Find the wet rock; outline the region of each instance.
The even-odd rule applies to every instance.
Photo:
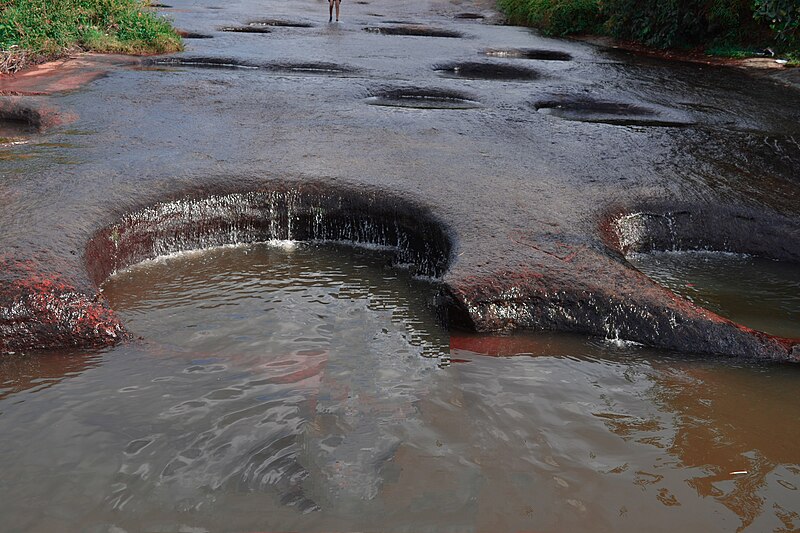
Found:
[[[101,347],[113,344],[124,338],[124,331],[121,324],[102,298],[90,296],[71,284],[64,276],[57,272],[50,272],[36,261],[28,260],[0,259],[0,270],[2,277],[0,288],[0,353],[15,351],[71,347]]]
[[[800,263],[800,232],[791,217],[772,215],[743,206],[737,208],[675,203],[666,206],[656,202],[641,205],[630,211],[609,215],[603,226],[603,237],[609,245],[623,254],[673,250],[710,250],[741,253]]]
[[[450,262],[451,238],[449,231],[424,208],[384,193],[357,191],[318,184],[295,186],[276,184],[274,188],[242,193],[210,196],[188,196],[152,206],[126,216],[118,223],[105,229],[92,239],[87,248],[87,262],[92,280],[99,285],[113,272],[140,261],[175,252],[220,245],[278,240],[320,241],[345,241],[360,244],[388,247],[396,251],[396,262],[411,266],[418,273],[430,276],[442,276]]]

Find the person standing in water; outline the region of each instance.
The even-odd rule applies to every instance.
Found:
[[[333,19],[333,15],[334,5],[335,3],[336,15],[336,19],[337,23],[339,21],[339,17],[340,7],[341,0],[329,0],[330,14],[329,22],[332,22]]]

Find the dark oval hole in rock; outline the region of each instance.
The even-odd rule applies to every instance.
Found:
[[[200,33],[182,30],[178,30],[178,34],[184,39],[210,39],[214,37],[209,34]]]
[[[42,132],[45,128],[45,120],[40,112],[36,109],[14,99],[4,100],[0,99],[0,144],[9,144],[31,135]]]
[[[568,61],[572,60],[572,55],[566,52],[554,50],[542,49],[529,49],[507,48],[502,48],[498,49],[488,49],[483,51],[484,55],[492,57],[520,59],[540,60],[555,61]]]
[[[459,38],[463,37],[462,33],[451,30],[420,25],[400,25],[396,26],[376,27],[365,27],[364,31],[386,35],[413,36],[453,38]]]
[[[7,144],[12,141],[38,132],[38,128],[25,119],[16,117],[5,117],[0,112],[0,144]]]
[[[171,57],[167,58],[161,58],[151,59],[142,63],[146,66],[170,66],[183,67],[206,68],[231,69],[256,69],[261,68],[257,65],[232,58],[210,57]]]
[[[283,27],[306,28],[312,28],[314,25],[310,23],[278,19],[260,19],[248,23],[249,26],[258,27]]]
[[[485,16],[479,13],[466,12],[464,13],[460,13],[456,14],[454,18],[458,19],[473,20],[477,20],[484,19]]]
[[[507,64],[476,62],[461,62],[444,64],[433,66],[435,70],[446,76],[453,77],[473,79],[500,80],[534,80],[540,77],[539,73],[531,69]]]
[[[283,62],[279,63],[273,63],[264,65],[265,69],[273,71],[298,73],[317,74],[351,74],[357,71],[353,68],[333,63],[323,62]]]
[[[265,27],[247,26],[232,26],[230,27],[222,27],[219,31],[227,32],[242,33],[249,33],[264,34],[271,33],[271,30]]]
[[[423,109],[471,109],[481,107],[481,104],[464,93],[445,89],[425,88],[401,88],[386,90],[367,98],[367,102],[372,105],[382,106],[416,108]]]
[[[641,126],[683,126],[691,124],[690,120],[676,112],[672,113],[667,110],[660,110],[637,104],[607,100],[599,100],[588,98],[564,98],[555,100],[536,102],[533,107],[540,113],[554,116],[567,120],[595,123],[604,123],[614,125]]]

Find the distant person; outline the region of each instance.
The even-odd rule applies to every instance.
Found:
[[[333,15],[334,5],[335,3],[336,15],[336,21],[339,22],[339,18],[340,6],[341,0],[329,0],[330,11],[330,15],[329,22],[332,22],[333,18]]]

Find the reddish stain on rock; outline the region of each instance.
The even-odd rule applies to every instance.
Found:
[[[125,336],[123,328],[111,309],[101,297],[92,298],[82,293],[65,281],[60,274],[42,272],[37,263],[29,260],[0,259],[0,271],[7,282],[0,284],[0,353],[63,347],[101,347],[111,345]]]

